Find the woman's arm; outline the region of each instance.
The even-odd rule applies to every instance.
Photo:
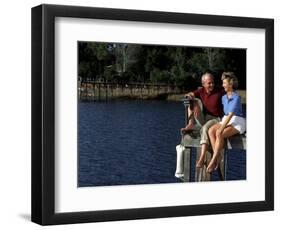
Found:
[[[220,131],[221,134],[225,128],[233,116],[235,114],[232,112],[230,112],[227,116],[226,118],[218,130]]]

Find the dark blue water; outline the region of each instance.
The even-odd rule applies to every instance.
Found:
[[[79,130],[78,137],[79,137],[78,154],[79,165],[78,186],[95,186],[118,185],[141,184],[168,183],[181,182],[174,177],[176,162],[176,146],[180,141],[180,135],[179,130],[184,124],[184,108],[181,102],[153,101],[111,101],[103,102],[79,103],[78,112],[79,116],[78,123]],[[228,152],[228,169],[227,180],[245,179],[246,170],[245,163],[246,159],[244,153],[234,153]],[[214,174],[212,179],[216,180],[219,178]]]

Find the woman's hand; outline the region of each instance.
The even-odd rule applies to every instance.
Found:
[[[220,131],[221,129],[221,133],[222,132],[229,122],[233,116],[235,114],[232,112],[230,112],[224,120],[224,121],[219,129]]]

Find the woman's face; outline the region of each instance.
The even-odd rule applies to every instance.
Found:
[[[233,91],[232,84],[229,83],[227,79],[224,79],[223,82],[222,87],[223,85],[223,87],[226,92]]]

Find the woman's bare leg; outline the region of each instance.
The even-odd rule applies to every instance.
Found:
[[[214,151],[216,140],[216,132],[219,128],[219,127],[222,125],[218,123],[210,127],[209,131],[208,132],[209,137],[211,145]]]
[[[214,151],[213,156],[207,168],[207,172],[211,173],[213,171],[217,168],[220,162],[221,156],[220,154],[223,147],[224,139],[232,136],[240,132],[234,128],[234,127],[230,125],[226,127],[221,134],[217,131],[216,132],[216,139],[213,150]]]

